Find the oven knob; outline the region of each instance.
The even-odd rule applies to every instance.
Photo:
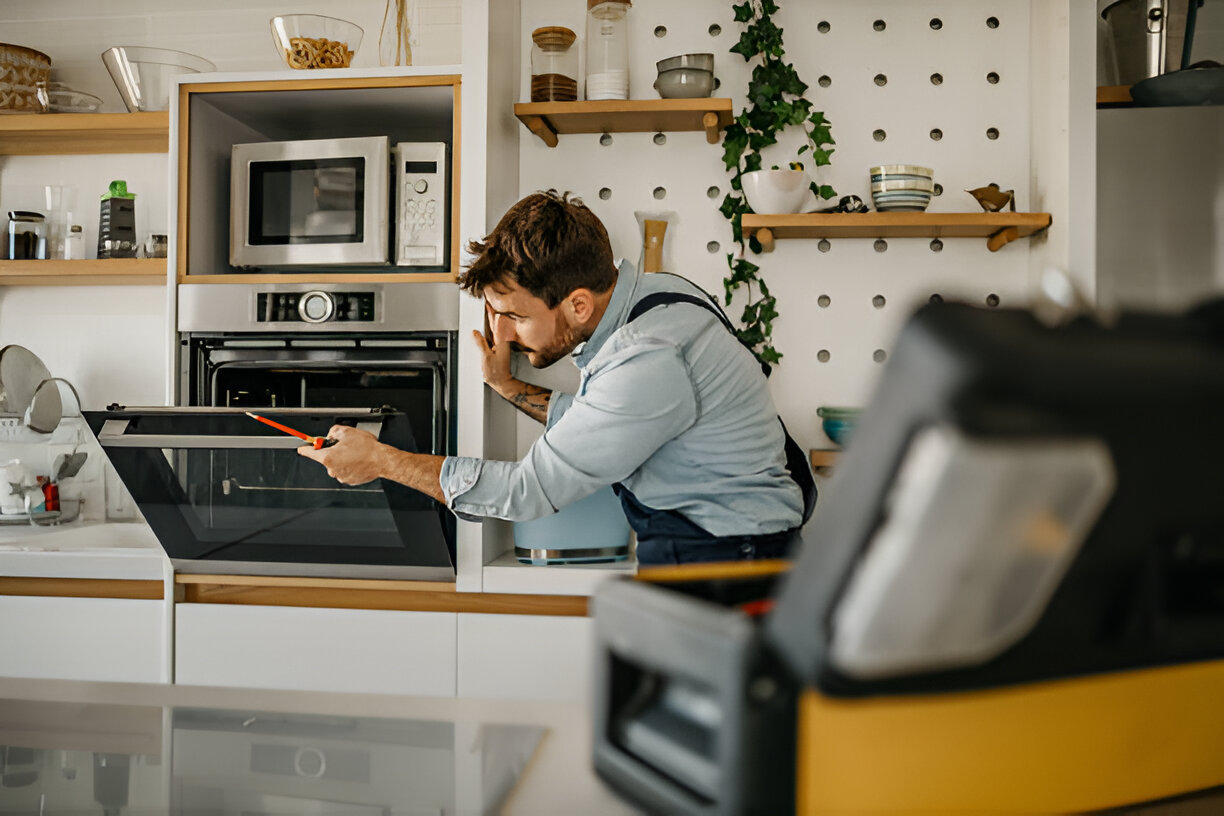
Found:
[[[303,321],[310,323],[322,323],[332,318],[336,310],[336,305],[333,296],[327,292],[315,290],[304,293],[298,301],[298,312]]]

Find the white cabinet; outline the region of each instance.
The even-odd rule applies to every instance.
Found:
[[[166,608],[163,601],[101,598],[1,596],[0,608],[0,676],[13,677],[126,682],[167,682],[168,648]]]
[[[590,697],[594,620],[588,617],[460,613],[458,617],[458,697],[585,701]]]
[[[175,683],[186,684],[349,692],[453,696],[456,684],[456,614],[449,613],[181,603],[176,606],[175,641]]]

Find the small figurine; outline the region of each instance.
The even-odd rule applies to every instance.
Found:
[[[1014,190],[1001,191],[997,184],[991,183],[986,186],[965,191],[974,197],[985,212],[998,212],[1006,205],[1010,205],[1010,211],[1015,212],[1015,197]]]

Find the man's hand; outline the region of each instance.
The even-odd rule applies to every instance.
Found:
[[[486,303],[486,332],[473,331],[473,338],[481,355],[482,378],[493,390],[524,413],[542,423],[547,422],[548,406],[552,390],[524,382],[513,377],[511,373],[512,348],[510,342],[495,342],[491,326],[494,318]]]
[[[511,373],[512,350],[508,342],[494,344],[490,334],[473,331],[473,336],[481,355],[482,376],[485,382],[498,393],[504,395],[505,391],[511,390],[515,381]]]
[[[334,445],[317,450],[308,445],[297,448],[298,453],[323,465],[330,476],[346,485],[361,485],[381,478],[399,482],[445,504],[445,497],[440,484],[441,469],[445,456],[406,452],[382,443],[372,433],[344,425],[333,425],[327,436],[335,441]]]
[[[328,431],[328,437],[335,440],[336,444],[317,450],[308,445],[297,448],[299,454],[315,460],[325,467],[329,476],[344,484],[358,485],[367,483],[384,476],[385,452],[392,449],[378,441],[374,435],[366,431],[343,425],[335,425]]]

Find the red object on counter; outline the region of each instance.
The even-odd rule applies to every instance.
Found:
[[[58,485],[49,481],[43,484],[42,489],[44,497],[44,510],[48,512],[59,510],[59,498]]]

